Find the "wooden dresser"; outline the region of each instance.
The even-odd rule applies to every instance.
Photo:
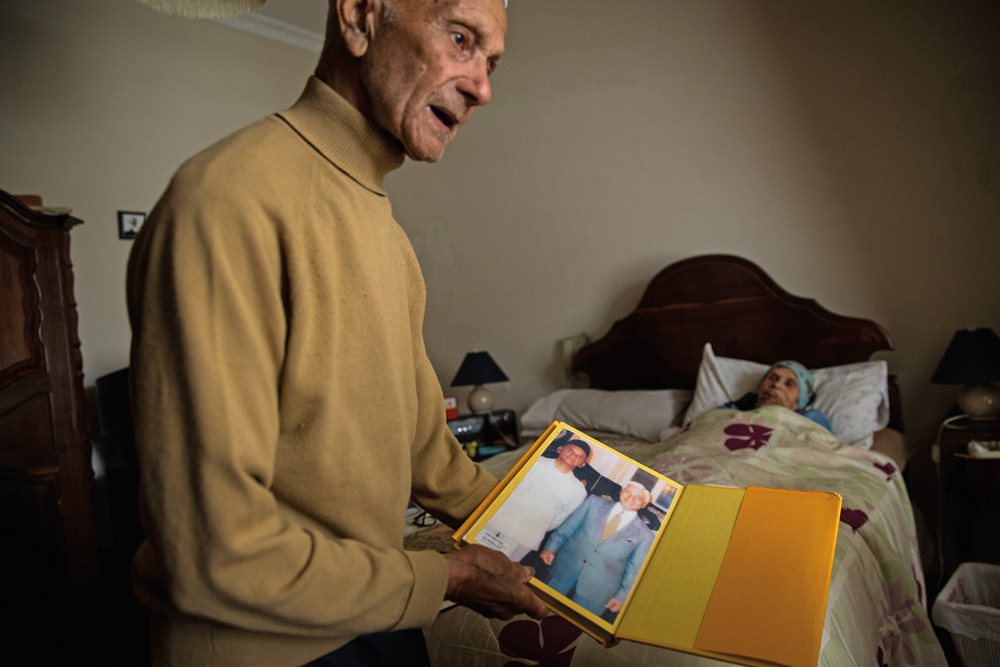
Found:
[[[82,221],[65,214],[44,213],[29,208],[8,193],[0,191],[0,544],[0,579],[9,611],[28,615],[44,596],[52,609],[68,598],[88,596],[98,582],[98,557],[93,500],[94,480],[91,457],[70,249],[70,229]]]

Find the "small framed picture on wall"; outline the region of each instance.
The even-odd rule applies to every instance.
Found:
[[[145,220],[146,216],[145,212],[123,211],[118,211],[118,230],[120,239],[134,239],[138,235],[139,231]]]

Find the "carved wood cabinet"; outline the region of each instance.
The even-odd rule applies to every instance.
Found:
[[[48,595],[50,605],[58,605],[65,595],[87,595],[98,582],[98,562],[93,493],[94,485],[77,318],[70,253],[70,229],[82,221],[65,214],[50,214],[33,210],[11,195],[0,190],[0,537],[2,589],[15,595],[6,604]]]

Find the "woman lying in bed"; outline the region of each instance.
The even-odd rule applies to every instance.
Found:
[[[778,405],[801,414],[832,432],[834,432],[828,418],[822,411],[810,406],[815,398],[815,382],[811,373],[800,362],[785,360],[773,364],[760,380],[756,393],[748,393],[736,401],[726,403],[722,407],[744,411],[770,405]]]

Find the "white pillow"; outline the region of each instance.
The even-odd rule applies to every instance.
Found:
[[[889,422],[888,370],[886,362],[880,360],[823,368],[813,371],[817,389],[813,406],[828,416],[839,440],[867,449],[872,446],[874,432],[886,428]]]
[[[661,432],[678,425],[691,399],[692,392],[685,390],[631,390],[611,391],[592,389],[562,389],[536,400],[521,417],[522,432],[525,436],[544,429],[554,421],[564,421],[584,431],[592,433],[613,433],[625,435],[649,442],[658,442]]]
[[[830,420],[835,435],[840,441],[865,448],[871,447],[873,433],[887,426],[889,418],[887,367],[885,361],[871,361],[811,370],[816,382],[816,398],[812,406],[825,414]],[[685,425],[704,412],[740,398],[749,392],[755,391],[768,365],[749,361],[715,356],[709,342],[704,348],[694,396],[684,419]]]

